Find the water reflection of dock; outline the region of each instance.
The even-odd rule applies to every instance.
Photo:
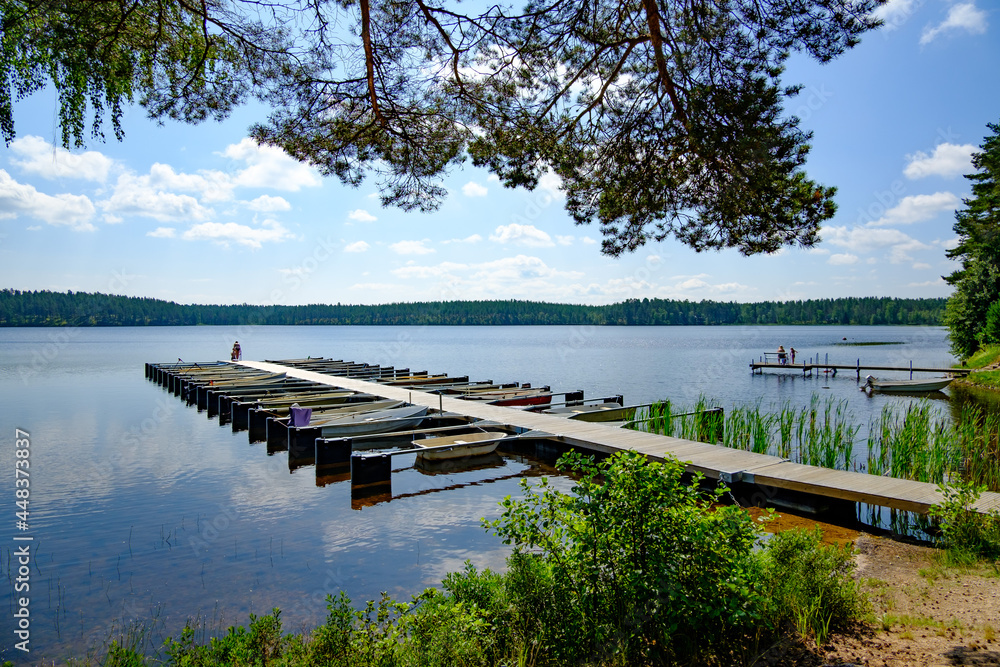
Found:
[[[421,388],[415,390],[413,382],[386,382],[382,376],[364,377],[333,375],[288,364],[244,361],[240,365],[269,377],[283,377],[284,381],[347,390],[356,395],[426,407],[434,423],[427,431],[488,424],[517,435],[517,445],[531,446],[541,453],[556,453],[573,448],[604,455],[623,450],[635,450],[657,460],[674,456],[685,463],[687,469],[727,483],[740,503],[757,505],[779,501],[806,506],[824,505],[845,510],[857,502],[922,513],[944,498],[933,484],[809,466],[773,456],[596,423],[469,400],[440,392],[447,381],[440,375],[437,389],[429,387],[424,376]],[[380,502],[391,497],[379,482],[384,479],[388,483],[393,457],[405,453],[398,450],[359,456],[354,450],[356,437],[323,438],[317,428],[287,428],[287,449],[297,448],[301,462],[317,465],[317,483],[345,480],[349,475],[359,502]],[[152,363],[147,366],[147,375],[180,395],[187,385],[166,379],[171,372]],[[1000,508],[1000,493],[984,493],[973,508],[981,513]],[[781,365],[781,369],[802,368],[801,364],[795,366]],[[584,397],[573,395],[572,403]],[[353,483],[359,482],[357,495]],[[857,366],[843,366],[853,371]]]

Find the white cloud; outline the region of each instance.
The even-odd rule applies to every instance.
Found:
[[[906,156],[909,161],[903,172],[910,180],[935,175],[949,178],[965,174],[973,173],[972,156],[978,149],[975,145],[969,144],[959,145],[947,143],[941,143],[935,149],[933,155],[928,156],[925,152],[919,152]]]
[[[467,270],[471,267],[465,264],[450,262],[444,262],[440,264],[432,266],[423,266],[412,264],[392,270],[392,274],[402,279],[413,280],[411,279],[441,278],[445,276],[451,276]]]
[[[541,191],[553,199],[561,199],[565,196],[562,190],[562,178],[550,170],[540,176],[538,187]]]
[[[39,225],[31,225],[26,228],[27,231],[40,231],[43,227]]]
[[[462,187],[463,194],[469,197],[485,197],[488,193],[488,189],[485,187],[473,181],[471,181]]]
[[[890,225],[911,224],[931,219],[943,212],[953,212],[960,206],[961,202],[957,196],[950,192],[939,192],[929,195],[916,195],[904,197],[898,205],[887,211],[883,217],[870,223],[868,225],[874,227]]]
[[[489,238],[492,241],[500,243],[509,243],[531,247],[549,247],[555,245],[547,233],[531,225],[524,225],[514,223],[504,226],[499,226]]]
[[[261,248],[264,242],[280,242],[292,236],[279,222],[269,220],[264,222],[262,227],[252,227],[232,222],[226,223],[208,222],[195,225],[183,233],[182,238],[186,240],[207,240],[226,246],[232,244],[243,245],[256,249]]]
[[[908,287],[929,287],[942,286],[946,285],[945,281],[939,277],[939,278],[922,282],[912,282],[907,284]]]
[[[286,200],[280,196],[276,197],[267,195],[262,195],[246,203],[247,207],[253,210],[263,212],[286,211],[291,209],[291,204]]]
[[[175,228],[169,227],[157,227],[154,231],[147,232],[146,236],[157,238],[175,238],[176,234]]]
[[[460,243],[472,244],[480,242],[484,239],[480,234],[474,234],[469,236],[462,239],[453,239],[442,241],[443,244]]]
[[[419,241],[401,241],[390,245],[389,248],[394,252],[401,255],[423,255],[433,253],[436,251],[426,246],[427,240],[421,240]]]
[[[15,218],[22,214],[34,218],[55,226],[67,226],[77,231],[93,231],[97,228],[90,222],[95,214],[95,207],[88,197],[82,195],[62,194],[54,196],[39,192],[31,185],[18,183],[4,170],[0,169],[0,218]]]
[[[74,178],[99,182],[104,182],[114,164],[113,160],[96,151],[89,151],[81,153],[72,153],[61,147],[56,147],[38,136],[29,135],[14,140],[9,146],[10,150],[22,159],[12,158],[11,163],[26,172],[39,175],[47,179]]]
[[[844,227],[824,227],[821,231],[822,238],[830,244],[846,248],[854,252],[870,252],[877,249],[899,245],[908,245],[916,241],[899,230],[893,229],[862,227],[855,227],[851,229]]]
[[[945,20],[936,27],[926,27],[919,42],[923,45],[932,41],[940,34],[947,31],[963,30],[973,34],[984,34],[987,27],[986,12],[978,9],[973,2],[952,5]]]
[[[361,253],[366,251],[371,247],[368,243],[362,240],[349,244],[344,247],[344,252],[351,253]]]
[[[355,221],[368,223],[376,221],[377,217],[371,214],[367,211],[363,209],[357,209],[348,213],[348,218]]]
[[[181,172],[175,172],[172,166],[160,163],[155,163],[150,168],[149,175],[138,177],[136,180],[151,189],[159,191],[171,191],[194,192],[202,199],[206,201],[226,201],[232,198],[232,191],[235,184],[230,176],[220,171],[204,170],[196,174],[192,174]]]
[[[314,187],[322,184],[322,179],[315,169],[292,158],[279,148],[265,145],[259,145],[250,138],[245,138],[238,143],[229,146],[222,152],[225,157],[244,162],[248,165],[245,169],[238,171],[233,180],[235,185],[246,187],[264,188],[291,191],[297,191],[304,187]]]
[[[806,248],[805,252],[808,254],[825,255],[830,254],[830,250],[816,246]]]
[[[932,268],[930,264],[919,262],[912,264],[912,268],[915,270],[924,270]]]
[[[590,237],[588,237],[584,236],[586,237],[581,237],[581,242],[587,245],[595,245],[599,243],[599,241]]]
[[[884,25],[883,30],[892,30],[897,28],[911,16],[915,10],[914,4],[918,0],[889,0],[886,4],[881,6],[875,10],[874,16],[884,21]]]
[[[913,261],[913,257],[909,253],[916,250],[927,250],[933,247],[911,238],[909,241],[897,244],[891,247],[889,254],[889,261],[894,264],[909,262]]]
[[[556,235],[556,240],[558,244],[568,246],[573,244],[574,240],[574,236],[570,235]]]
[[[206,220],[214,214],[212,210],[201,205],[197,199],[189,195],[167,192],[154,188],[147,177],[137,177],[131,174],[122,174],[116,183],[111,197],[98,203],[99,207],[111,216],[145,216],[162,222],[173,221],[195,221]]]
[[[841,265],[851,265],[857,263],[859,260],[858,256],[848,253],[840,253],[838,254],[832,254],[827,261],[828,264],[836,266]]]

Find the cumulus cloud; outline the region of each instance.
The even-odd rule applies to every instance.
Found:
[[[839,253],[837,254],[832,254],[827,261],[828,264],[837,266],[838,265],[851,265],[857,263],[859,260],[858,256],[848,253]]]
[[[233,180],[234,184],[243,187],[265,188],[290,191],[297,191],[305,187],[315,187],[323,183],[319,173],[313,168],[292,158],[279,148],[258,144],[250,138],[244,138],[239,143],[228,146],[223,152],[224,156],[247,164],[247,166],[236,173]]]
[[[886,4],[881,6],[875,10],[874,15],[884,22],[883,30],[893,30],[897,28],[911,16],[916,9],[915,5],[919,0],[889,0]]]
[[[462,187],[463,194],[469,197],[485,197],[488,193],[488,189],[485,187],[473,181],[471,181]]]
[[[981,34],[985,33],[987,26],[986,12],[977,8],[974,2],[969,2],[952,5],[945,20],[937,26],[925,28],[921,36],[920,43],[924,45],[931,42],[939,35],[945,32],[963,31],[973,34]]]
[[[156,229],[146,233],[146,236],[157,238],[176,238],[176,232],[175,228],[169,227],[157,227]]]
[[[931,219],[944,212],[952,212],[960,206],[961,202],[957,196],[950,192],[939,192],[929,195],[916,195],[904,197],[898,205],[888,210],[883,217],[870,223],[869,226],[875,227],[891,225],[910,224]]]
[[[943,286],[947,284],[943,279],[939,277],[939,278],[922,282],[912,282],[907,284],[908,287],[928,287]]]
[[[14,140],[8,147],[16,157],[11,160],[13,164],[25,172],[39,175],[47,179],[74,178],[104,183],[114,164],[113,160],[96,151],[88,151],[80,153],[73,153],[61,147],[57,147],[38,136],[29,135]]]
[[[148,217],[162,222],[175,221],[206,220],[214,214],[213,210],[205,207],[195,198],[189,195],[163,191],[152,186],[149,179],[131,174],[122,174],[116,183],[111,197],[97,203],[109,216],[137,216]]]
[[[15,218],[23,215],[43,221],[54,226],[67,226],[76,231],[93,231],[97,228],[90,222],[95,214],[95,207],[87,196],[68,194],[50,195],[38,191],[34,186],[17,182],[4,170],[0,169],[0,218]]]
[[[368,243],[362,240],[349,244],[344,247],[344,252],[351,253],[361,253],[366,251],[371,247]]]
[[[348,213],[348,218],[355,221],[368,223],[376,221],[377,217],[371,214],[367,211],[363,209],[357,209]]]
[[[587,245],[595,245],[599,243],[599,241],[590,237],[584,236],[586,237],[581,237],[581,242]]]
[[[821,232],[824,241],[837,246],[845,248],[855,253],[865,253],[888,247],[900,247],[906,250],[931,248],[896,229],[861,227],[856,227],[849,229],[845,227],[824,227]]]
[[[545,232],[531,225],[523,225],[514,223],[504,226],[499,226],[489,238],[493,242],[515,244],[530,247],[550,247],[555,245],[550,236]]]
[[[924,270],[932,268],[930,264],[919,262],[912,264],[912,268],[915,270]]]
[[[151,167],[148,175],[136,177],[135,181],[153,190],[164,191],[170,191],[193,192],[206,201],[226,201],[232,198],[232,192],[235,185],[233,179],[223,172],[214,170],[203,170],[195,174],[176,172],[172,166],[160,163],[154,163]]]
[[[401,255],[422,255],[434,253],[435,250],[426,246],[427,240],[413,241],[401,241],[390,245],[389,248],[394,252]]]
[[[246,203],[248,208],[255,211],[263,212],[286,211],[291,209],[291,203],[279,196],[262,195]]]
[[[972,155],[978,150],[976,146],[972,144],[959,145],[947,143],[942,143],[937,146],[931,156],[921,151],[907,157],[908,163],[904,170],[904,174],[911,179],[916,179],[934,175],[951,178],[957,176],[972,173],[974,169],[972,163]]]
[[[556,240],[558,244],[568,246],[573,244],[574,240],[574,236],[570,235],[556,235]]]
[[[460,243],[468,244],[472,244],[480,242],[484,239],[480,234],[474,234],[469,236],[462,239],[453,239],[442,241],[443,244]]]
[[[231,244],[243,245],[251,248],[258,249],[262,247],[263,243],[274,242],[280,242],[292,236],[280,223],[269,219],[263,223],[261,227],[253,227],[232,222],[227,223],[207,222],[195,225],[183,233],[182,238],[186,240],[208,240],[227,247]]]

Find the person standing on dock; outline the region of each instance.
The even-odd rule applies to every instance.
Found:
[[[777,356],[779,365],[786,365],[787,356],[786,352],[783,346],[779,345],[777,352]]]
[[[796,351],[794,347],[790,347],[790,362],[793,366],[795,362],[796,352]]]
[[[241,359],[241,349],[240,344],[236,340],[232,349],[231,357],[231,361],[237,361]]]

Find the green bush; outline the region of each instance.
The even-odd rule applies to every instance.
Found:
[[[516,550],[511,575],[519,581],[506,582],[506,599],[537,614],[542,653],[556,664],[609,661],[624,664],[687,662],[711,655],[726,655],[740,647],[759,623],[765,605],[759,590],[759,560],[752,553],[759,534],[750,516],[735,506],[714,507],[723,490],[705,491],[700,488],[700,476],[685,484],[683,465],[675,460],[655,464],[639,453],[621,452],[601,463],[570,453],[557,464],[582,476],[571,494],[562,493],[542,482],[534,487],[525,483],[523,500],[504,499],[502,517],[489,525]]]
[[[1000,344],[1000,299],[991,304],[987,311],[985,323],[977,335],[977,339],[981,347],[992,345]]]
[[[938,486],[945,498],[942,502],[932,506],[929,514],[937,520],[941,532],[940,545],[946,549],[951,560],[956,563],[967,564],[981,559],[992,560],[1000,559],[1000,514],[995,510],[988,514],[984,514],[972,511],[971,507],[986,488],[969,482],[961,482],[956,484]]]
[[[867,604],[852,576],[855,565],[852,556],[853,549],[850,545],[838,546],[821,544],[822,535],[817,527],[816,531],[792,530],[779,533],[772,537],[762,555],[770,605],[768,617],[777,628],[792,627],[803,637],[813,637],[818,645],[824,643],[831,632],[845,630],[867,610]]]

